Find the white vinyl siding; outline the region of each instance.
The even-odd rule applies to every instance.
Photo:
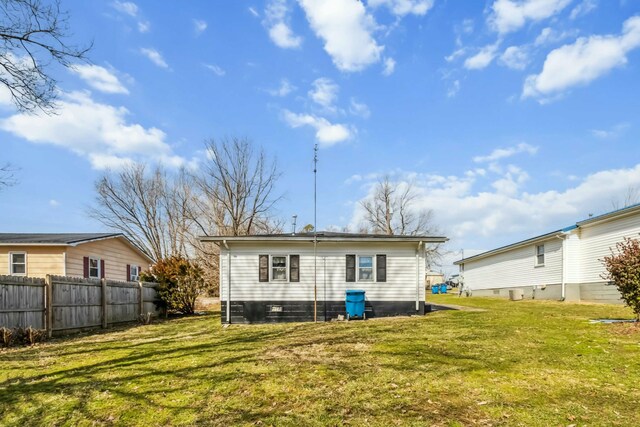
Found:
[[[373,301],[415,301],[417,295],[420,301],[424,301],[424,257],[416,258],[417,243],[393,243],[388,244],[370,243],[319,243],[317,253],[317,282],[318,300],[337,301],[344,300],[346,289],[365,289],[367,299]],[[314,267],[313,244],[300,243],[261,242],[256,243],[238,243],[231,245],[231,301],[266,301],[270,300],[295,301],[312,301],[314,293]],[[259,254],[300,254],[300,283],[259,282]],[[346,254],[354,254],[358,256],[371,256],[375,259],[375,254],[387,254],[387,282],[366,281],[345,282]],[[220,290],[222,300],[227,301],[228,287],[227,279],[228,273],[227,250],[222,246],[220,257]],[[375,270],[375,260],[373,266]]]
[[[580,283],[589,283],[604,282],[601,276],[605,271],[601,261],[606,256],[610,255],[610,249],[615,249],[616,243],[620,242],[626,237],[640,238],[640,214],[636,213],[628,216],[590,225],[585,225],[581,230],[581,247],[579,261],[581,266]]]
[[[464,283],[471,289],[487,289],[556,284],[560,284],[562,280],[562,240],[554,237],[541,243],[527,245],[474,261],[466,261],[464,267]],[[544,244],[544,268],[537,268],[537,255],[536,246]]]

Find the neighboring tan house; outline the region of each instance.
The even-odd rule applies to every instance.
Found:
[[[465,288],[475,296],[507,296],[510,289],[521,288],[527,298],[614,303],[623,303],[615,286],[605,281],[602,277],[606,272],[601,259],[611,254],[611,250],[626,237],[638,239],[640,231],[640,205],[636,205],[586,219],[568,227],[457,261]]]
[[[425,275],[425,286],[430,290],[432,285],[440,284],[444,282],[444,274],[440,272],[431,271],[427,271]]]
[[[140,272],[149,268],[153,261],[122,234],[72,233],[57,234],[53,233],[38,234],[26,233],[0,233],[0,275],[10,275],[34,277],[45,277],[47,274],[83,278],[105,278],[110,280],[137,281]]]
[[[345,291],[349,289],[365,290],[366,317],[424,314],[425,304],[425,245],[445,242],[447,238],[428,236],[396,236],[323,232],[317,232],[317,245],[314,245],[314,233],[279,234],[229,237],[222,236],[202,237],[202,241],[217,243],[220,248],[220,292],[223,323],[240,323],[302,321],[318,320],[327,321],[345,314]]]

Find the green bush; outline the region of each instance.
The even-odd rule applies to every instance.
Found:
[[[195,308],[196,298],[205,291],[206,287],[203,275],[203,270],[195,263],[183,257],[178,256],[174,256],[157,261],[152,267],[150,271],[142,273],[141,278],[144,281],[150,281],[158,283],[157,292],[160,302],[161,307],[170,312],[177,312],[185,314],[191,314],[195,312]]]
[[[640,321],[640,241],[635,239],[625,238],[623,241],[616,244],[616,250],[611,249],[611,255],[604,258],[603,263],[607,271],[602,277],[606,280],[611,281],[616,286],[627,306],[631,308],[636,315],[636,319]]]

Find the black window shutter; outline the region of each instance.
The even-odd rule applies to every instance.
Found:
[[[269,282],[269,256],[267,255],[259,255],[259,282]]]
[[[89,257],[83,257],[83,277],[85,278],[89,278]]]
[[[299,266],[299,260],[300,256],[298,255],[290,255],[290,270],[289,277],[290,282],[298,282],[300,281]]]
[[[376,278],[377,282],[386,282],[386,255],[382,254],[378,254],[380,255],[376,255]]]
[[[346,255],[346,282],[355,282],[356,280],[356,255]]]

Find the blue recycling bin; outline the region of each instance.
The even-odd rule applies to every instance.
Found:
[[[347,319],[356,318],[364,318],[365,314],[365,290],[346,290],[346,299],[345,297]]]
[[[431,288],[432,294],[439,294],[440,286],[437,284],[433,284]]]
[[[447,293],[447,285],[444,283],[440,285],[440,293],[445,294]]]

